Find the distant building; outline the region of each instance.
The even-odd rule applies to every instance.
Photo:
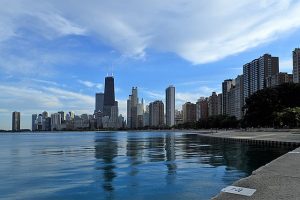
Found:
[[[147,104],[146,109],[143,115],[143,126],[146,127],[150,125],[149,119],[150,121],[149,111],[149,107]]]
[[[300,48],[295,48],[295,50],[293,52],[293,82],[296,83],[300,83]]]
[[[212,94],[208,99],[208,116],[214,116],[218,115],[218,97],[216,93],[217,92],[212,92]]]
[[[171,127],[175,125],[175,87],[173,86],[169,86],[166,90],[166,121],[166,125],[169,127]]]
[[[95,112],[98,112],[99,111],[103,112],[104,100],[104,93],[96,93],[95,96]]]
[[[183,118],[183,123],[194,122],[196,122],[196,104],[190,103],[192,102],[188,102],[186,103],[182,106]]]
[[[208,98],[202,97],[196,102],[196,121],[199,121],[201,119],[207,119],[208,117]]]
[[[61,115],[58,113],[53,113],[55,114],[51,114],[51,129],[52,131],[56,131],[61,130]]]
[[[234,81],[231,79],[226,79],[228,80],[224,80],[224,82],[222,84],[222,114],[225,115],[229,115],[230,113],[230,108],[229,93],[234,84]]]
[[[163,127],[164,125],[164,105],[162,101],[155,101],[151,103],[150,102],[149,109],[149,116],[150,126],[153,127]]]
[[[223,96],[221,92],[219,95],[218,93],[218,102],[217,100],[218,104],[218,115],[222,115],[223,114],[222,109],[222,104]]]
[[[285,83],[289,83],[293,82],[293,75],[291,74],[281,72],[274,75],[270,76],[269,75],[266,79],[266,87],[274,87]]]
[[[16,111],[12,113],[12,131],[16,131],[14,132],[20,131],[20,112],[16,112]]]
[[[176,110],[175,111],[175,125],[178,125],[183,124],[183,116],[182,111]]]
[[[32,114],[32,126],[31,130],[34,131],[38,130],[37,129],[37,124],[36,126],[37,122],[37,119],[38,115],[36,114]]]

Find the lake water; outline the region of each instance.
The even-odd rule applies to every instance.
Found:
[[[186,200],[201,199],[208,199],[219,193],[221,189],[239,179],[250,175],[252,171],[285,153],[289,150],[236,143],[228,143],[218,142],[192,134],[177,132],[80,132],[73,133],[65,132],[63,133],[44,133],[0,134],[0,199],[53,199],[57,200],[62,199],[106,199],[110,200],[117,199],[152,199],[182,199]]]

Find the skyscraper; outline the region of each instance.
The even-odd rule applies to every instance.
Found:
[[[16,111],[12,113],[12,131],[20,131],[20,112],[16,112]]]
[[[139,103],[138,95],[138,91],[137,87],[132,87],[132,91],[130,96],[129,94],[129,97],[127,101],[127,127],[130,128],[137,128],[142,126],[142,124],[138,122],[140,121],[144,121],[142,120],[143,112],[143,103]],[[138,117],[139,116],[141,117]]]
[[[114,78],[113,76],[109,76],[105,78],[105,86],[104,97],[104,101],[103,108],[104,116],[111,116],[111,109],[115,104],[115,100],[114,83]]]
[[[293,52],[293,82],[296,83],[300,83],[300,48],[295,48],[295,50]]]
[[[95,96],[95,112],[99,112],[99,111],[103,112],[104,100],[104,93],[96,93]]]
[[[166,125],[170,127],[171,127],[175,125],[175,87],[173,86],[169,86],[166,90]]]

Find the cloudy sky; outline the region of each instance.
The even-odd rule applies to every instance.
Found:
[[[222,80],[229,78],[233,78],[242,73],[242,65],[266,53],[280,57],[280,71],[292,72],[291,51],[300,45],[300,2],[291,0],[215,0],[211,1],[193,0],[188,1],[178,0],[130,0],[126,1],[78,0],[50,0],[46,1],[32,0],[1,0],[0,13],[0,129],[11,129],[11,112],[16,110],[22,113],[22,128],[30,128],[31,113],[40,113],[45,110],[51,113],[61,110],[67,111],[72,110],[79,114],[84,113],[92,113],[94,109],[94,93],[103,91],[104,78],[109,72],[115,75],[116,96],[119,101],[121,114],[125,114],[126,100],[133,85],[139,87],[139,96],[147,102],[158,99],[164,100],[164,89],[171,84],[176,86],[177,108],[185,101],[194,101],[201,96],[208,96],[213,91],[220,92]]]

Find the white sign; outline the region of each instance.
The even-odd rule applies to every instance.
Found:
[[[247,196],[252,196],[256,191],[256,189],[245,188],[241,187],[232,186],[228,186],[228,187],[222,189],[221,191],[224,192],[229,193],[242,195]]]

